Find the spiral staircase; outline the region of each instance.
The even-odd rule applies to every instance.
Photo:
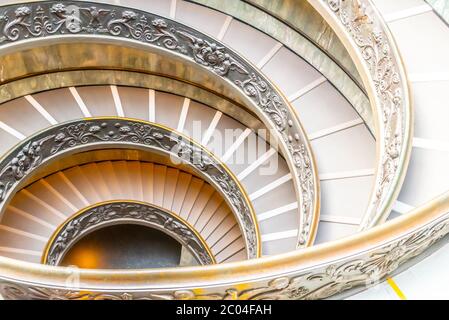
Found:
[[[449,2],[442,0],[334,0],[233,0],[1,1],[0,13],[0,211],[0,295],[5,299],[362,299],[447,298],[441,283],[448,260],[443,250],[449,230],[449,136],[446,104],[449,85]]]

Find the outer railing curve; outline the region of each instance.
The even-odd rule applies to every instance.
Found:
[[[84,299],[309,299],[325,298],[360,285],[369,285],[396,270],[401,264],[418,255],[449,232],[449,194],[445,194],[408,215],[339,241],[277,256],[235,263],[201,267],[153,270],[116,270],[112,271],[96,270],[76,270],[31,264],[0,257],[0,291],[5,298]],[[377,124],[379,164],[374,195],[364,223],[365,227],[375,225],[383,220],[400,188],[410,153],[411,125],[412,112],[406,76],[396,47],[380,17],[368,0],[308,0],[322,14],[346,45],[361,74],[372,104],[377,114]],[[236,65],[227,59],[225,69],[211,65],[207,66],[217,73],[232,70],[240,74],[239,60]],[[75,273],[79,280],[77,284],[68,286],[65,280]],[[258,98],[258,91],[249,90],[248,94]]]

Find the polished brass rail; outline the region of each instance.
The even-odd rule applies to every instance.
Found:
[[[187,221],[176,213],[150,203],[133,200],[115,200],[98,203],[83,209],[75,213],[56,229],[48,241],[41,260],[43,264],[53,265],[58,266],[74,244],[89,233],[102,228],[119,223],[122,224],[139,224],[148,226],[159,230],[167,234],[182,244],[197,260],[201,265],[216,264],[215,257],[207,243],[198,231]]]
[[[67,49],[70,44],[75,46],[81,43],[107,44],[112,52],[106,58],[117,57],[117,51],[111,47],[138,48],[145,55],[140,64],[133,58],[125,54],[113,62],[126,64],[130,71],[154,71],[165,68],[169,75],[179,75],[190,78],[184,80],[194,82],[200,82],[205,86],[215,85],[211,89],[222,90],[224,95],[229,94],[236,101],[244,105],[263,122],[273,136],[292,173],[293,182],[299,203],[298,210],[298,236],[297,247],[312,246],[315,237],[319,219],[319,181],[314,158],[308,139],[291,105],[279,89],[259,70],[243,57],[219,41],[183,24],[147,12],[111,5],[78,1],[52,2],[33,2],[0,7],[0,13],[12,22],[1,30],[4,39],[0,51],[4,55],[10,53],[17,54],[15,61],[23,61],[18,57],[28,49],[51,45],[66,47],[63,53],[70,58],[80,56]],[[25,64],[20,68],[15,64],[8,64],[12,59],[10,54],[3,64],[3,81],[9,81],[30,75],[29,64]],[[102,8],[107,14],[101,19],[92,24],[92,18],[87,14],[76,15],[80,9],[90,12],[93,8]],[[49,70],[46,63],[41,64],[31,59],[31,65],[34,72],[39,74]],[[67,59],[57,59],[51,72],[56,72]],[[41,28],[39,22],[48,20],[53,22],[46,28]],[[83,57],[81,65],[89,64],[89,59]],[[192,71],[187,71],[186,66],[193,67]],[[71,68],[80,68],[78,63]],[[46,52],[38,56],[48,56]],[[71,66],[64,66],[66,71]],[[27,21],[23,25],[20,21]]]
[[[400,265],[419,254],[449,232],[449,192],[411,213],[343,240],[277,256],[214,266],[144,270],[77,270],[31,264],[0,257],[0,291],[5,298],[121,299],[263,299],[267,298],[300,299],[325,298],[356,286],[365,286],[396,270]],[[405,174],[410,152],[412,132],[412,111],[408,83],[399,54],[386,26],[368,0],[329,1],[309,0],[339,36],[354,60],[367,90],[373,109],[377,113],[376,130],[378,142],[378,167],[372,201],[364,222],[364,228],[378,224],[385,219],[398,193]],[[74,279],[78,280],[67,284],[67,279]],[[386,70],[392,73],[381,73]]]
[[[198,267],[140,270],[80,270],[68,268],[46,266],[0,257],[0,292],[7,299],[31,298],[50,299],[190,299],[314,299],[325,298],[345,290],[374,283],[397,269],[401,264],[418,255],[449,232],[449,192],[408,214],[366,231],[342,240],[276,256],[226,264]],[[66,281],[76,278],[76,282]]]
[[[248,258],[254,258],[259,257],[261,252],[260,235],[256,215],[246,192],[238,180],[228,167],[202,146],[186,136],[162,125],[141,120],[112,117],[101,117],[70,121],[56,125],[42,131],[24,140],[15,147],[0,160],[0,214],[5,211],[6,206],[15,193],[41,168],[65,157],[85,151],[113,148],[136,149],[146,150],[165,155],[172,160],[188,166],[217,189],[226,201],[237,219],[246,245]]]

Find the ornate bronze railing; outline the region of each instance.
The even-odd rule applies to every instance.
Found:
[[[167,59],[180,59],[187,64],[194,64],[203,72],[218,79],[238,94],[240,99],[254,112],[271,132],[273,139],[285,157],[291,171],[299,205],[298,247],[312,245],[319,220],[319,180],[315,163],[308,140],[294,110],[280,91],[252,64],[222,43],[192,28],[148,12],[110,5],[76,1],[52,2],[38,2],[0,7],[0,16],[4,17],[0,23],[0,54],[3,46],[5,52],[13,52],[15,46],[19,47],[28,43],[47,42],[51,40],[55,43],[73,40],[106,43],[116,43],[118,39],[122,46],[144,45],[146,49],[164,53]],[[101,11],[101,15],[96,14]]]
[[[27,178],[39,169],[55,160],[60,159],[68,155],[85,151],[111,147],[118,148],[128,148],[148,150],[166,155],[176,161],[188,164],[200,175],[221,193],[236,217],[241,229],[246,245],[249,258],[255,258],[260,256],[260,235],[258,229],[258,225],[254,211],[246,193],[237,179],[222,162],[217,159],[201,146],[188,138],[161,125],[139,120],[120,118],[109,118],[105,117],[73,121],[55,126],[45,130],[23,141],[6,155],[0,162],[0,213],[3,212],[8,202],[21,186],[28,182]]]
[[[421,253],[449,232],[449,192],[411,213],[343,240],[272,257],[256,259],[233,263],[199,267],[141,270],[98,270],[76,269],[38,265],[0,257],[0,293],[7,299],[322,299],[358,286],[374,285],[386,275],[392,273],[405,262]]]
[[[135,201],[116,200],[101,203],[93,205],[78,212],[64,222],[54,233],[48,242],[42,258],[42,263],[55,266],[59,265],[63,258],[74,244],[86,235],[98,229],[119,223],[122,224],[139,224],[151,227],[159,230],[174,238],[190,251],[200,264],[205,265],[216,263],[214,256],[203,237],[186,221],[177,214],[151,204]]]
[[[403,263],[419,254],[449,232],[449,194],[445,194],[412,213],[343,240],[277,256],[235,263],[201,267],[152,270],[77,270],[33,264],[0,257],[0,291],[5,298],[82,299],[211,299],[310,299],[325,298],[353,287],[371,284],[394,271]],[[329,23],[345,45],[359,70],[377,118],[376,125],[379,161],[373,197],[363,227],[368,227],[383,221],[398,192],[405,173],[410,151],[411,125],[411,107],[406,76],[395,45],[380,17],[367,0],[308,0]],[[227,66],[217,65],[203,55],[213,40],[196,33],[189,37],[181,31],[180,36],[186,43],[187,52],[179,51],[178,43],[168,42],[178,53],[186,55],[223,78],[230,74],[248,78],[233,79],[257,105],[270,115],[264,114],[275,121],[278,129],[287,144],[288,156],[297,156],[296,142],[296,136],[290,134],[296,127],[295,120],[290,121],[282,116],[285,105],[279,96],[266,95],[267,83],[241,70],[253,71],[244,61],[234,57],[232,51],[221,51],[221,62]],[[8,10],[7,14],[21,23],[30,17],[30,12],[15,12]],[[135,28],[137,23],[129,11],[120,21]],[[104,28],[106,19],[101,21],[83,21],[85,28],[80,33],[88,31],[92,22],[100,22],[96,26]],[[131,30],[122,26],[114,36],[130,35]],[[170,22],[164,28],[177,31],[178,24]],[[18,17],[11,16],[18,13]]]
[[[378,155],[374,190],[370,199],[368,208],[361,223],[361,230],[365,230],[386,220],[398,195],[406,173],[411,151],[411,140],[413,136],[413,113],[406,73],[398,50],[388,28],[370,0],[309,0],[310,4],[318,11],[334,30],[350,54],[361,76],[373,108]]]

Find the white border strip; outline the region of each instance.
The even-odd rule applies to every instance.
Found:
[[[303,88],[292,94],[292,95],[288,97],[288,101],[291,103],[314,89],[322,84],[328,80],[325,77],[321,76],[321,77],[307,85]]]
[[[324,129],[308,135],[310,141],[318,139],[347,129],[354,127],[358,125],[363,124],[363,120],[360,118],[358,118],[335,126]]]
[[[10,134],[20,140],[22,140],[26,139],[26,136],[23,134],[19,132],[13,128],[9,126],[3,122],[0,121],[0,128],[6,132]]]
[[[279,42],[277,42],[271,50],[258,62],[257,67],[258,69],[262,69],[277,53],[283,46],[283,44]]]
[[[80,109],[84,116],[88,118],[92,116],[89,110],[82,99],[77,90],[75,87],[69,87],[69,90],[76,101]]]
[[[423,82],[434,82],[445,81],[449,81],[449,72],[435,72],[431,73],[409,73],[409,78],[410,82],[416,83]]]
[[[438,151],[449,152],[449,141],[445,141],[430,139],[419,138],[415,137],[414,139],[413,137],[413,147],[418,148],[432,150]]]
[[[206,146],[209,142],[219,122],[223,112],[217,111],[214,116],[209,126],[209,127],[205,133],[202,140],[202,145]]]
[[[241,180],[245,179],[247,176],[255,170],[272,156],[276,153],[276,150],[272,148],[271,147],[268,151],[251,164],[245,169],[240,173],[237,176],[238,179]]]
[[[257,215],[257,218],[259,222],[263,221],[282,214],[294,210],[298,208],[298,202],[295,202],[290,204],[262,213]]]
[[[289,230],[280,232],[272,233],[261,235],[261,241],[263,242],[267,242],[284,239],[291,238],[296,238],[298,234],[298,229],[293,229],[295,230]]]
[[[125,117],[125,116],[122,104],[118,90],[117,86],[113,85],[111,85],[111,90],[115,106],[116,112],[119,117]]]
[[[345,171],[332,173],[322,174],[319,175],[320,181],[333,180],[361,177],[369,176],[373,176],[375,173],[375,169],[361,169],[363,170]]]
[[[25,98],[35,109],[37,111],[52,125],[56,125],[58,122],[45,110],[41,104],[30,95],[26,95]]]
[[[384,15],[384,17],[385,21],[389,23],[421,14],[432,11],[432,7],[431,6],[427,4],[422,4],[424,5],[421,5],[409,8]]]
[[[249,195],[249,200],[253,201],[265,194],[273,190],[292,179],[291,173],[288,173],[288,174],[272,182],[260,189]]]

